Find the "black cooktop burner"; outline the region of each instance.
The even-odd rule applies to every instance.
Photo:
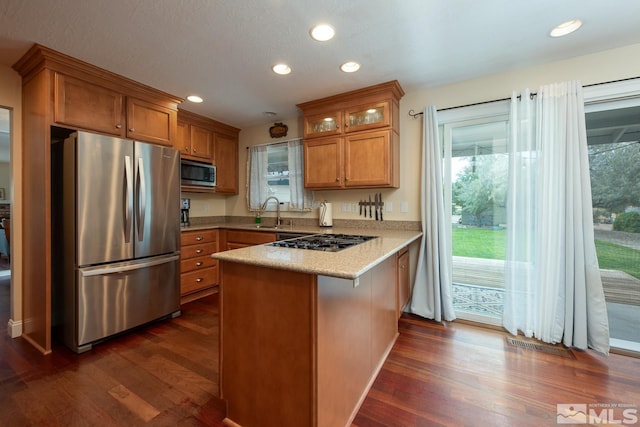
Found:
[[[321,251],[336,252],[354,246],[375,238],[378,236],[349,235],[343,234],[321,234],[301,237],[287,240],[277,241],[269,244],[269,246],[273,246],[291,248],[317,250]]]

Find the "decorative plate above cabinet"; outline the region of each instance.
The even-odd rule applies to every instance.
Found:
[[[399,101],[404,93],[397,80],[297,105],[303,111],[304,159],[305,188],[314,189],[379,188],[399,187]]]

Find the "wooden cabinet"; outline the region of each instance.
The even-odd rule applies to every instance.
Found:
[[[308,426],[327,427],[351,425],[351,420],[365,396],[398,336],[395,306],[395,259],[389,257],[361,275],[357,286],[350,280],[222,260],[220,303],[220,397],[227,401],[227,425],[260,426]]]
[[[213,132],[207,128],[179,120],[178,123],[178,133],[177,144],[175,148],[180,150],[182,158],[212,163],[213,141]]]
[[[396,300],[397,304],[396,309],[396,317],[399,319],[411,296],[410,273],[410,265],[409,248],[405,247],[396,253],[396,269],[397,275],[396,279],[397,287],[397,295]]]
[[[189,231],[183,231],[181,235],[181,304],[211,294],[215,292],[215,287],[218,283],[218,261],[211,258],[211,254],[218,252],[218,230],[213,229],[209,230]]]
[[[399,100],[404,93],[396,80],[390,82],[298,105],[303,112],[304,158],[305,187],[315,189],[368,188],[399,187],[399,127],[398,108]]]
[[[212,192],[226,194],[238,194],[238,141],[239,129],[221,123],[185,110],[179,110],[178,117],[178,132],[177,141],[174,147],[181,151],[182,158],[203,162],[216,165],[216,187],[209,189],[185,186],[181,187],[184,192]]]
[[[25,320],[22,336],[44,354],[51,353],[53,256],[51,205],[56,198],[51,192],[52,165],[51,160],[51,143],[65,137],[73,130],[87,130],[104,134],[167,145],[174,144],[177,120],[177,108],[182,99],[134,81],[35,43],[24,56],[12,66],[22,77],[22,161],[18,167],[22,174],[22,254],[24,259],[38,260],[23,271],[22,281],[23,287],[22,316]]]
[[[215,133],[213,147],[214,147],[213,162],[216,166],[216,184],[215,193],[238,194],[238,137],[231,135],[220,133]]]
[[[133,96],[127,96],[121,91],[103,86],[101,82],[91,81],[61,73],[56,71],[53,75],[54,80],[53,105],[53,121],[57,124],[94,131],[101,133],[163,145],[171,146],[176,137],[177,125],[177,117],[176,104],[172,105],[159,98],[156,102],[140,99]]]
[[[224,245],[225,249],[229,250],[241,248],[255,245],[268,243],[276,241],[276,233],[272,232],[255,231],[233,230],[225,230]]]

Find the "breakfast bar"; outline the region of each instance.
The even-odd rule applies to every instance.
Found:
[[[421,235],[419,231],[368,230],[376,237],[337,252],[281,247],[267,244],[216,253],[212,256],[220,261],[220,395],[228,404],[226,426],[345,426],[350,424],[397,337],[397,282],[398,272],[397,253],[418,242]]]

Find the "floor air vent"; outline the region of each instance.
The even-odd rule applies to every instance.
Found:
[[[556,346],[530,341],[508,337],[505,337],[506,341],[508,345],[520,348],[527,350],[531,350],[575,359],[575,357],[570,349],[564,347]]]

